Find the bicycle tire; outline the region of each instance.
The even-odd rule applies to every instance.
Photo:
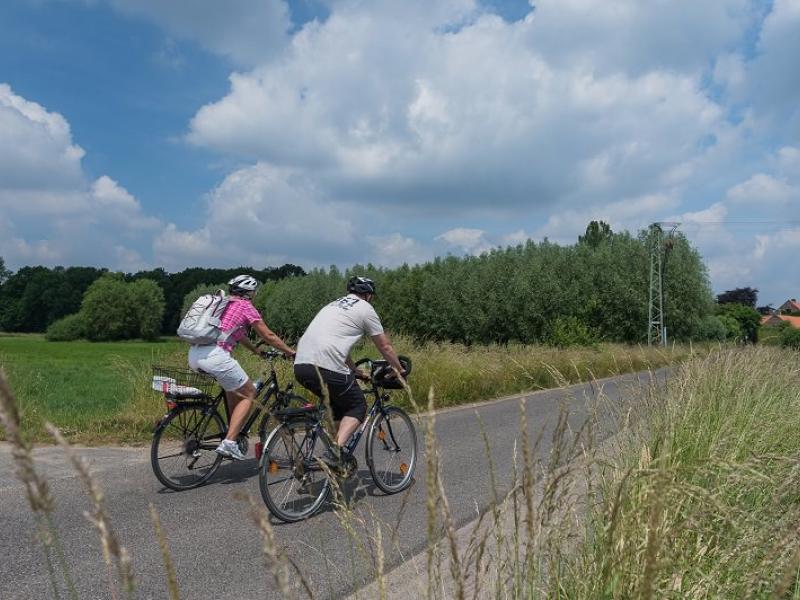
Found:
[[[312,433],[318,424],[315,420],[303,419],[286,422],[274,429],[269,436],[259,466],[259,486],[263,500],[272,514],[282,522],[296,522],[308,518],[318,511],[330,493],[331,483],[325,471],[319,464],[317,459],[328,447],[323,438]]]
[[[366,461],[372,477],[378,488],[386,494],[394,494],[407,488],[412,482],[417,460],[417,439],[415,427],[407,413],[398,407],[391,406],[383,409],[371,425],[368,433],[366,449]]]
[[[156,428],[151,446],[151,466],[156,477],[164,486],[177,491],[195,488],[203,484],[213,476],[222,461],[222,456],[215,452],[216,447],[224,437],[225,427],[219,414],[215,411],[205,419],[207,407],[195,404],[177,406]]]

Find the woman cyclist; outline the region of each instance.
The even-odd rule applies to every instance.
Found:
[[[288,357],[293,357],[295,353],[282,339],[268,328],[257,309],[253,306],[252,300],[260,283],[246,273],[235,277],[228,282],[230,299],[220,320],[220,328],[223,333],[222,340],[210,345],[193,345],[189,352],[189,365],[193,370],[205,373],[215,378],[225,392],[230,417],[226,437],[216,449],[216,453],[238,460],[245,459],[236,441],[238,435],[251,409],[256,393],[255,386],[238,362],[230,354],[239,342],[256,355],[260,354],[256,347],[248,340],[247,331],[250,326],[269,345],[281,351]]]

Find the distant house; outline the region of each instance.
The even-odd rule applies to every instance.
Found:
[[[788,322],[793,327],[800,329],[800,316],[791,316],[779,314],[774,314],[762,317],[761,324],[767,326],[777,326],[784,322]]]
[[[777,309],[779,313],[800,313],[800,304],[796,299],[792,298],[793,299],[788,300]]]

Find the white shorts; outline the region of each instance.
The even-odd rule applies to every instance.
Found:
[[[195,345],[190,348],[188,359],[189,365],[192,370],[205,373],[213,377],[225,391],[233,391],[242,387],[249,379],[248,375],[230,353],[216,345],[207,345],[199,346]]]

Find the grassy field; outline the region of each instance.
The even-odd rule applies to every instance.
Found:
[[[64,343],[46,342],[42,336],[0,336],[0,364],[6,372],[17,396],[23,421],[23,432],[29,439],[45,441],[49,438],[42,426],[46,420],[55,423],[71,441],[89,443],[102,440],[119,441],[130,439],[131,412],[138,411],[152,413],[137,403],[141,390],[131,384],[133,373],[149,374],[151,364],[173,356],[185,348],[176,341],[154,343],[137,342],[93,343],[80,341]],[[145,425],[136,421],[135,428]]]
[[[18,398],[23,420],[23,433],[29,440],[50,441],[43,424],[46,420],[55,423],[70,442],[86,444],[141,444],[149,441],[154,422],[164,414],[164,404],[149,387],[152,363],[184,366],[187,346],[179,341],[102,343],[76,342],[47,342],[40,336],[0,336],[0,361]],[[421,345],[403,337],[394,340],[397,351],[414,359],[414,369],[410,381],[414,397],[426,399],[430,388],[434,390],[437,406],[449,406],[621,373],[658,367],[685,359],[690,353],[689,347],[675,347],[667,350],[615,345],[563,350],[546,347],[517,345],[467,347],[457,344],[427,343]],[[238,356],[251,376],[257,374],[263,365],[247,351],[240,351]],[[279,360],[279,376],[284,384],[291,376],[290,365]],[[371,345],[357,349],[353,356],[376,355]],[[404,392],[396,392],[397,403],[408,405]]]

